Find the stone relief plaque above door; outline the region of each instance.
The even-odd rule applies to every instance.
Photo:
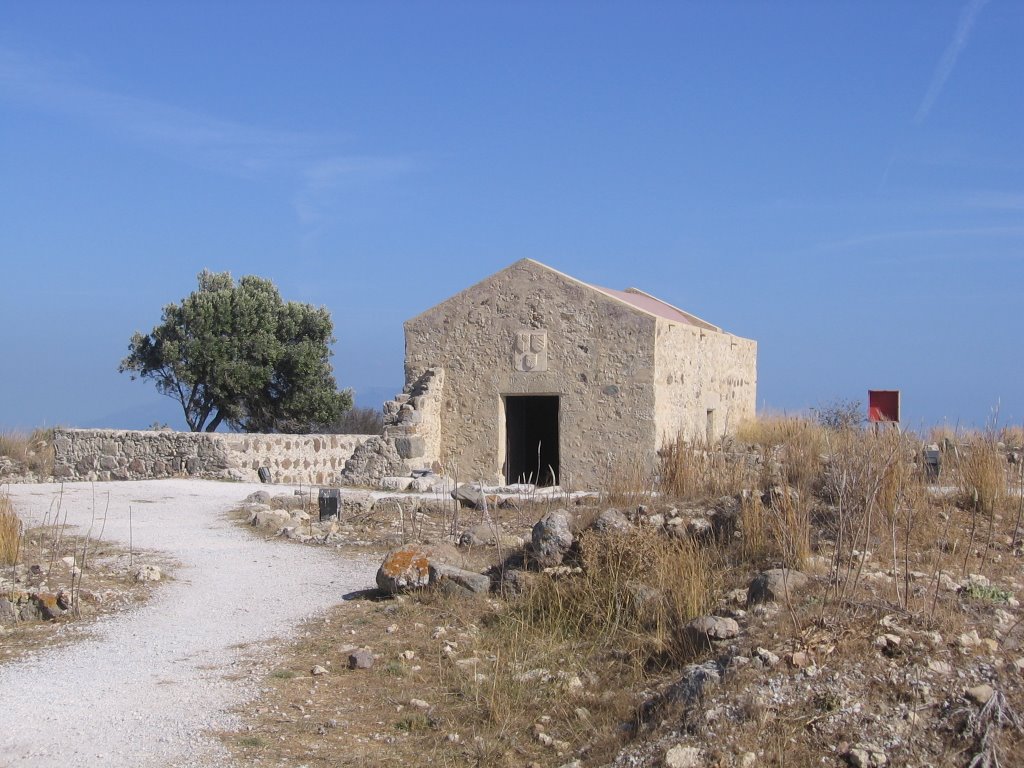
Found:
[[[516,332],[515,337],[513,355],[513,367],[515,371],[524,372],[542,372],[547,371],[547,336],[546,331],[527,330]]]

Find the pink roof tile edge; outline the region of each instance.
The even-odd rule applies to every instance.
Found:
[[[638,289],[630,288],[625,291],[607,288],[595,285],[590,285],[595,289],[612,297],[629,304],[643,311],[671,321],[700,327],[708,330],[721,331],[720,328]]]

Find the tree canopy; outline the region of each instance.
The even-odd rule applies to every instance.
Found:
[[[338,391],[330,363],[333,326],[328,310],[307,304],[283,301],[274,283],[256,276],[243,276],[236,284],[229,273],[213,273],[205,270],[198,275],[198,289],[178,303],[163,307],[162,320],[148,335],[137,331],[131,338],[128,356],[122,360],[118,369],[134,378],[152,379],[160,392],[179,401],[191,431],[215,431],[222,423],[246,432],[307,432],[316,425],[333,422],[352,406],[351,390]]]

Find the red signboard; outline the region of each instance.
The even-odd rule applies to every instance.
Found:
[[[884,422],[900,422],[900,390],[868,390],[868,421],[873,423]]]

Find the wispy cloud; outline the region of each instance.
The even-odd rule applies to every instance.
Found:
[[[322,221],[331,209],[325,198],[348,179],[354,180],[392,176],[413,166],[409,158],[343,152],[345,146],[353,142],[352,137],[253,125],[182,108],[173,104],[93,87],[68,76],[62,63],[33,59],[16,51],[0,48],[0,100],[20,103],[39,111],[61,115],[107,135],[122,137],[152,151],[171,153],[199,167],[246,178],[281,177],[293,188],[293,205],[302,222]]]
[[[973,207],[1005,211],[1024,211],[1024,193],[1010,192],[987,192],[970,195],[967,200],[967,204]]]
[[[305,166],[301,172],[302,183],[294,199],[294,207],[299,218],[307,228],[318,228],[329,218],[331,209],[335,207],[335,197],[348,186],[392,178],[411,170],[413,166],[412,159],[405,157],[331,156],[322,158]]]
[[[832,251],[891,242],[901,242],[961,238],[1020,237],[1024,237],[1024,226],[982,226],[978,227],[909,229],[875,233],[819,244],[814,251]]]
[[[979,14],[989,0],[968,0],[960,15],[954,35],[944,52],[934,71],[930,85],[916,112],[914,120],[918,124],[925,120],[942,91],[968,41],[972,29]]]

